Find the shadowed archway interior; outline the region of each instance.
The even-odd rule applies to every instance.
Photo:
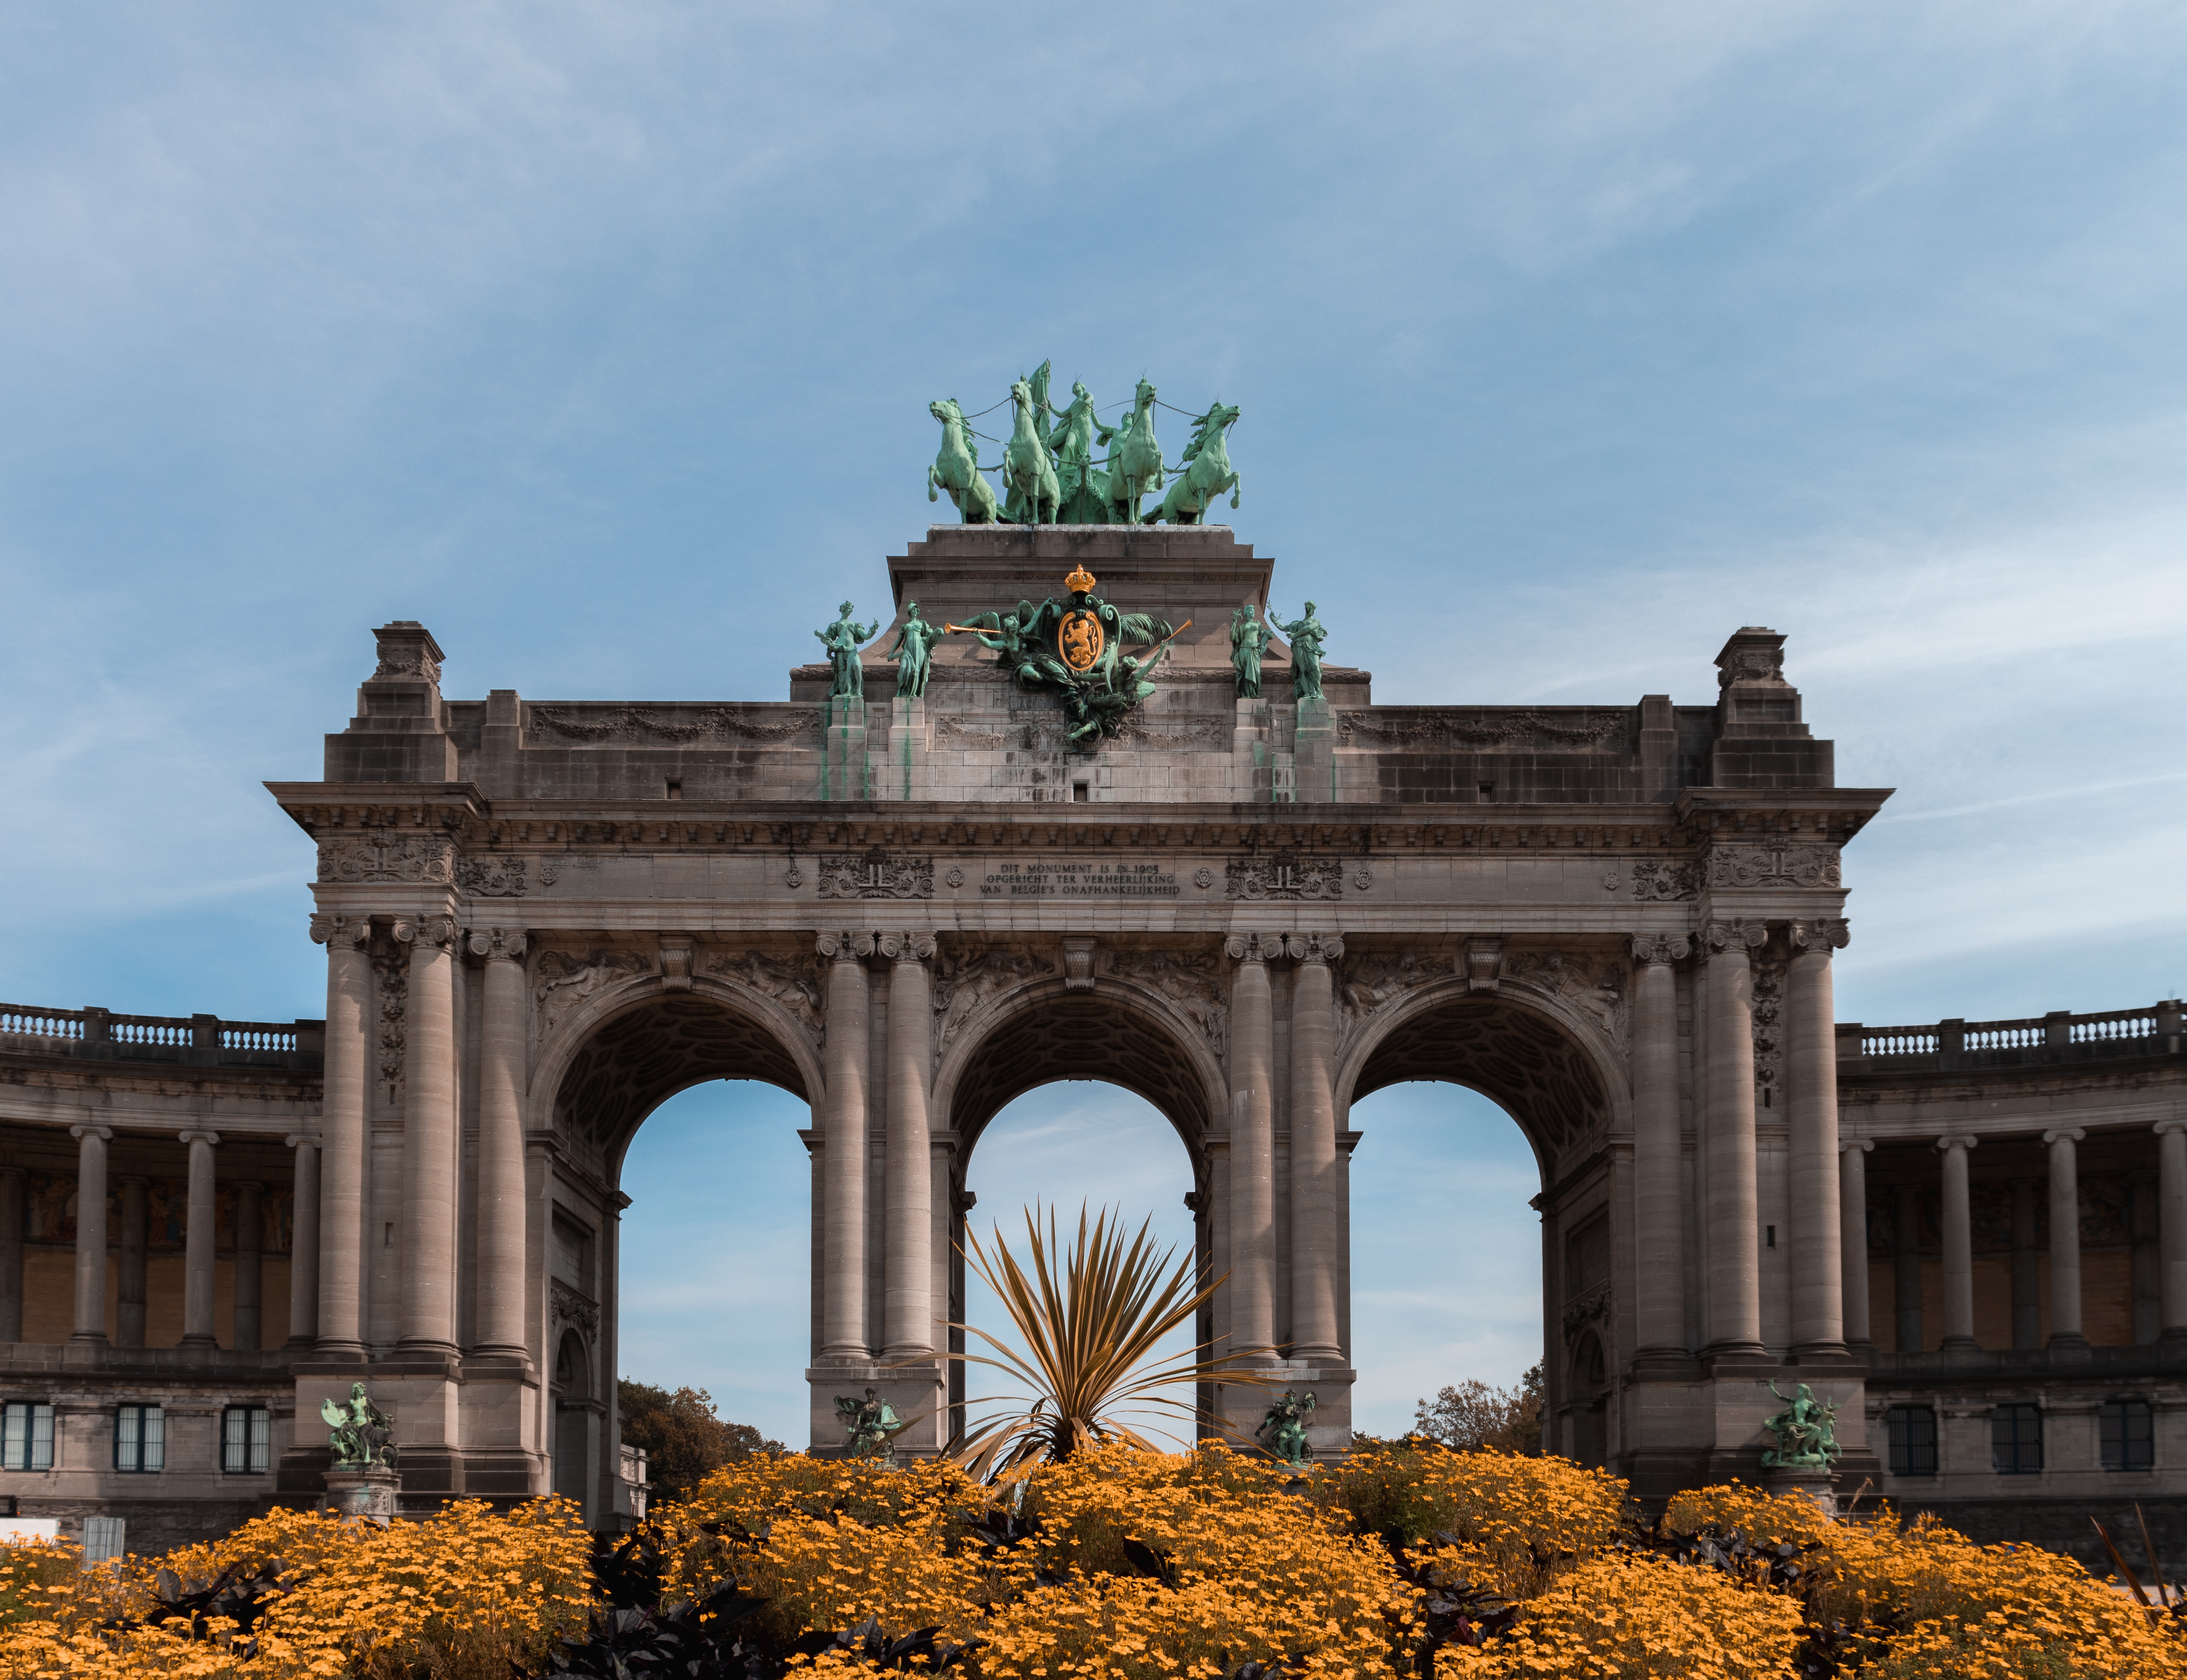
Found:
[[[1089,993],[1060,992],[1031,1000],[987,1035],[954,1091],[951,1122],[970,1150],[983,1128],[1010,1100],[1040,1085],[1063,1081],[1101,1081],[1119,1086],[1146,1099],[1167,1116],[1194,1149],[1212,1126],[1203,1074],[1169,1031],[1144,1014],[1096,991]]]
[[[1353,1087],[1352,1100],[1405,1081],[1442,1081],[1476,1089],[1505,1109],[1526,1132],[1539,1160],[1549,1160],[1611,1114],[1609,1101],[1593,1062],[1557,1024],[1531,1010],[1494,997],[1465,996],[1433,1006],[1395,1029],[1369,1055]]]
[[[795,1059],[768,1030],[719,999],[694,992],[652,997],[600,1025],[572,1060],[555,1094],[556,1119],[572,1135],[591,1139],[610,1161],[616,1160],[647,1115],[674,1093],[711,1078],[749,1078],[775,1085],[808,1102],[812,1098]]]

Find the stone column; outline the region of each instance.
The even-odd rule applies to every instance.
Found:
[[[2088,1346],[2082,1327],[2080,1240],[2076,1144],[2085,1136],[2081,1127],[2050,1129],[2043,1133],[2049,1160],[2050,1309],[2051,1334],[2048,1343],[2052,1349],[2080,1349]]]
[[[1903,1183],[1897,1187],[1894,1253],[1895,1334],[1897,1352],[1923,1351],[1924,1339],[1920,1250],[1920,1192],[1916,1185]]]
[[[828,986],[826,1033],[826,1110],[822,1159],[825,1179],[824,1211],[824,1360],[862,1364],[871,1357],[866,1340],[866,1168],[867,1143],[866,1059],[869,1052],[868,983],[862,960],[874,949],[871,936],[846,932],[820,934],[817,945],[820,955],[831,959]]]
[[[284,1141],[295,1151],[290,1282],[290,1333],[286,1346],[297,1351],[312,1347],[316,1340],[319,1299],[320,1188],[320,1149],[318,1138],[311,1133],[290,1134]]]
[[[242,1181],[235,1186],[236,1236],[234,1268],[233,1347],[238,1351],[256,1351],[261,1349],[262,1322],[262,1184],[256,1181]]]
[[[1847,1339],[1841,1242],[1836,1046],[1831,953],[1848,942],[1847,925],[1841,919],[1824,919],[1792,924],[1786,1002],[1786,1068],[1789,1102],[1792,1351],[1796,1358],[1843,1355]]]
[[[930,1357],[936,1341],[932,1300],[932,1188],[934,1173],[928,1100],[931,1082],[932,1011],[930,975],[925,965],[936,948],[931,935],[905,932],[885,935],[879,942],[882,953],[894,961],[889,987],[886,1040],[887,1091],[883,1334],[886,1358],[902,1360]]]
[[[1708,926],[1707,1172],[1709,1352],[1718,1355],[1761,1356],[1758,1209],[1750,955],[1766,941],[1767,931],[1760,924],[1733,922]]]
[[[0,1342],[20,1341],[23,1296],[23,1248],[25,1219],[26,1170],[17,1165],[0,1165]]]
[[[527,1198],[522,1105],[527,1082],[526,1063],[526,991],[524,960],[528,939],[521,930],[475,930],[469,940],[471,952],[486,959],[483,983],[479,1117],[476,1334],[480,1354],[521,1361],[528,1357],[525,1320]]]
[[[1290,1088],[1291,1291],[1293,1345],[1289,1356],[1318,1364],[1341,1364],[1338,1300],[1339,1248],[1336,1215],[1337,1151],[1331,1065],[1334,1053],[1335,1010],[1330,963],[1342,958],[1343,942],[1335,934],[1292,936],[1290,951],[1301,960],[1291,1000],[1290,1053]]]
[[[373,1013],[373,978],[368,952],[369,923],[366,919],[322,914],[311,920],[312,938],[328,946],[329,959],[321,1128],[322,1146],[317,1351],[321,1357],[362,1362],[366,1357],[362,1315],[363,1243],[367,1181],[366,1101],[371,1059],[368,1031]]]
[[[183,1347],[217,1347],[214,1323],[214,1300],[216,1188],[214,1151],[220,1141],[217,1132],[192,1129],[179,1135],[188,1148],[188,1194],[185,1237]]]
[[[1841,1235],[1840,1245],[1845,1337],[1849,1349],[1859,1358],[1873,1351],[1864,1157],[1873,1148],[1872,1140],[1841,1138],[1839,1201]]]
[[[2036,1181],[2024,1178],[2013,1181],[2011,1211],[2011,1303],[2013,1346],[2016,1350],[2035,1350],[2042,1346],[2038,1187]]]
[[[1683,1359],[1686,1357],[1681,1130],[1678,1077],[1678,1028],[1674,964],[1690,952],[1686,938],[1634,938],[1632,947],[1636,969],[1631,1020],[1633,1100],[1637,1357]]]
[[[2160,1342],[2176,1346],[2187,1341],[2187,1119],[2167,1119],[2154,1126],[2159,1145]]]
[[[1231,1352],[1253,1352],[1266,1360],[1273,1345],[1273,1004],[1265,957],[1280,951],[1280,936],[1233,936],[1226,942],[1226,952],[1239,964],[1234,980],[1231,1060],[1230,1239]]]
[[[117,1246],[120,1270],[117,1290],[117,1346],[125,1348],[143,1348],[146,1327],[148,1212],[148,1179],[133,1174],[118,1179],[121,1228]]]
[[[106,1174],[107,1145],[113,1133],[105,1127],[78,1125],[70,1130],[79,1143],[73,1341],[104,1345],[105,1269],[108,1239]]]
[[[396,1234],[402,1247],[399,1347],[408,1352],[452,1355],[458,1351],[454,1295],[458,1125],[453,1013],[454,922],[443,915],[399,919],[392,930],[396,941],[409,947],[402,1215]]]
[[[1975,1350],[1971,1211],[1967,1155],[1980,1141],[1973,1136],[1949,1136],[1937,1139],[1937,1148],[1942,1153],[1942,1261],[1944,1328],[1942,1348],[1946,1351]]]

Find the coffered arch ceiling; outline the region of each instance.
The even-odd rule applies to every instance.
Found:
[[[1543,1013],[1509,999],[1461,993],[1430,1003],[1397,1022],[1368,1054],[1349,1093],[1352,1102],[1388,1086],[1408,1081],[1436,1081],[1462,1085],[1487,1095],[1510,1113],[1525,1132],[1546,1175],[1560,1154],[1611,1118],[1611,1104],[1594,1060],[1564,1027]]]
[[[608,1163],[616,1163],[644,1120],[667,1098],[687,1087],[713,1079],[753,1079],[774,1085],[809,1103],[812,1098],[796,1059],[769,1029],[716,997],[696,992],[653,996],[600,1025],[572,1058],[555,1093],[556,1124],[565,1134],[596,1143]]]
[[[947,1121],[963,1139],[967,1157],[987,1123],[1011,1100],[1042,1085],[1065,1080],[1102,1081],[1131,1090],[1161,1110],[1195,1152],[1212,1124],[1206,1077],[1171,1025],[1110,984],[1092,992],[1068,992],[1057,984],[1036,990],[987,1031],[972,1048],[951,1096]]]

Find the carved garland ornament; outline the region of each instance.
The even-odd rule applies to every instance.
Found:
[[[875,849],[859,856],[823,857],[818,865],[818,895],[821,898],[852,900],[886,899],[902,900],[930,898],[934,892],[934,864],[931,856],[891,853]]]
[[[1279,851],[1270,857],[1232,860],[1226,868],[1226,897],[1234,901],[1312,901],[1340,899],[1343,890],[1343,865],[1340,861],[1302,857],[1289,851]]]
[[[456,863],[455,883],[459,891],[474,897],[524,896],[529,890],[526,858],[498,854],[477,858],[461,858]]]
[[[359,838],[323,840],[319,846],[318,878],[323,882],[348,884],[453,885],[454,879],[454,846],[447,839],[420,835],[399,835],[382,829]]]
[[[1769,843],[1718,846],[1712,849],[1708,860],[1708,884],[1716,888],[1772,887],[1834,888],[1842,885],[1838,849],[1826,846]]]

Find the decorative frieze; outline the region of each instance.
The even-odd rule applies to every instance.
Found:
[[[903,900],[930,898],[934,892],[934,862],[931,856],[885,851],[876,848],[857,856],[824,856],[818,864],[818,896],[824,899],[857,900],[885,899]]]
[[[401,835],[383,829],[363,835],[325,840],[319,844],[318,879],[322,882],[348,885],[381,884],[447,885],[454,884],[455,843],[443,837],[416,834]]]
[[[485,857],[458,858],[455,868],[455,883],[459,891],[474,897],[509,897],[526,896],[529,889],[526,857],[492,853]]]
[[[684,744],[746,741],[767,744],[818,744],[824,725],[822,711],[802,707],[786,715],[758,716],[721,705],[677,711],[638,706],[610,706],[599,709],[534,705],[528,708],[530,727],[535,733],[584,744]]]
[[[1708,884],[1712,888],[1836,888],[1841,885],[1840,855],[1836,846],[1774,841],[1716,846],[1710,850],[1707,862]]]
[[[1342,896],[1343,866],[1341,861],[1282,851],[1265,857],[1258,857],[1232,860],[1226,868],[1226,897],[1250,902],[1335,900]]]
[[[1698,861],[1651,858],[1634,860],[1631,866],[1633,900],[1640,902],[1667,902],[1694,901],[1699,896],[1702,871]]]

